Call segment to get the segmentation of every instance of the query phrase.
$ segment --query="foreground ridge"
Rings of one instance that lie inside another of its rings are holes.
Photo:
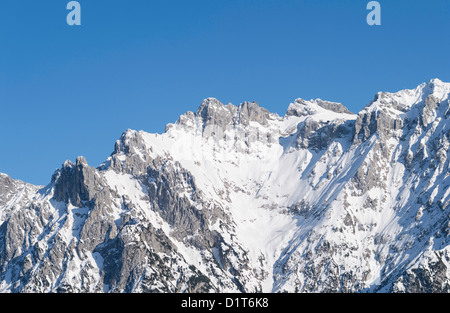
[[[283,117],[270,112],[255,102],[225,105],[215,98],[206,98],[196,112],[187,112],[161,134],[152,134],[142,131],[126,130],[115,144],[113,153],[97,168],[91,167],[83,156],[65,163],[53,175],[48,186],[33,186],[0,173],[0,292],[450,292],[450,175],[448,155],[450,132],[450,84],[434,79],[415,88],[394,93],[380,92],[359,114],[353,114],[342,104],[319,99],[311,100],[295,99]]]

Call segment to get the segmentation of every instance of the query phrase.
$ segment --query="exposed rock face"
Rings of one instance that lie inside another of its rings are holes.
[[[8,176],[4,174],[0,174],[0,205],[3,206],[10,201],[13,196],[17,193],[17,190],[16,185],[13,179],[12,179]]]
[[[379,94],[375,101],[370,106],[366,108],[359,114],[355,124],[355,132],[354,143],[356,144],[365,141],[376,133],[385,140],[394,137],[398,136],[399,132],[403,127],[403,119],[394,111],[393,106],[386,104],[385,95]]]
[[[231,104],[225,106],[219,101],[213,98],[209,98],[204,100],[194,116],[201,117],[203,123],[203,127],[206,128],[213,125],[222,128],[222,132],[231,124],[234,126],[239,124],[244,126],[248,126],[250,122],[256,122],[262,125],[267,125],[267,119],[270,114],[266,109],[262,108],[255,102],[251,103],[249,102],[245,102],[236,107]]]
[[[330,123],[319,122],[314,120],[306,119],[305,122],[301,123],[296,134],[296,148],[309,149],[316,151],[320,151],[328,148],[332,141],[338,138],[344,138],[353,132],[352,123],[345,123],[345,120],[337,120]]]
[[[94,168],[88,166],[86,159],[83,157],[78,157],[75,164],[69,161],[63,164],[63,167],[54,174],[52,178],[52,183],[54,183],[54,200],[61,202],[70,203],[75,206],[82,207],[85,205],[89,205],[89,202],[93,200],[96,193],[105,186],[105,185],[97,174]]]
[[[353,113],[348,110],[343,104],[334,102],[326,101],[319,99],[308,101],[300,98],[296,99],[294,103],[290,105],[287,111],[286,116],[306,116],[317,113],[319,111],[323,111],[322,109],[333,112],[337,113],[341,113],[348,114],[352,115]]]
[[[450,283],[448,277],[449,260],[448,251],[437,251],[439,252],[425,253],[420,262],[414,267],[404,272],[393,284],[392,291],[401,293],[405,292],[416,293],[446,293],[450,292]]]
[[[197,111],[184,114],[161,135],[127,130],[116,143],[112,154],[97,168],[89,166],[85,158],[79,157],[74,163],[67,161],[55,172],[49,185],[45,187],[28,185],[0,173],[0,292],[367,292],[450,292],[450,221],[448,213],[450,201],[450,178],[448,154],[450,143],[450,84],[433,80],[414,89],[391,93],[378,93],[373,101],[356,116],[341,104],[318,99],[309,101],[298,99],[290,105],[284,118],[269,112],[254,102],[224,105],[214,98],[205,99]]]

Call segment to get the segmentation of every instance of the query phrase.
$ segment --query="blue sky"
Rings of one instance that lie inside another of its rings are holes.
[[[239,104],[244,101],[256,101],[271,111],[284,115],[289,103],[298,98],[319,98],[343,103],[356,113],[367,104],[378,91],[394,91],[415,86],[436,77],[450,82],[450,20],[450,0],[421,1],[381,0],[382,26],[367,26],[367,0],[156,0],[117,1],[113,0],[81,0],[82,26],[67,26],[67,0],[1,0],[0,8],[0,171],[14,178],[37,184],[48,184],[52,173],[67,159],[73,160],[79,155],[85,156],[91,166],[97,166],[112,153],[114,143],[127,128],[152,132],[163,132],[165,124],[173,122],[186,111],[195,111],[205,97],[215,97],[225,103]]]

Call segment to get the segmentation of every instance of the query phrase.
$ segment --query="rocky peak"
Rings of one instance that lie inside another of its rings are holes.
[[[100,178],[96,172],[95,168],[89,166],[85,158],[81,156],[76,158],[76,162],[66,161],[62,166],[62,168],[57,170],[52,177],[52,182],[54,185],[54,196],[55,200],[73,204],[74,206],[81,207],[89,204],[89,202],[93,199],[94,193],[100,189],[102,185],[104,185]]]
[[[142,137],[141,133],[131,129],[127,129],[127,130],[123,132],[119,140],[116,141],[114,149],[113,156],[121,153],[128,155],[141,151],[145,150],[145,141]]]
[[[247,126],[251,122],[257,122],[263,125],[267,125],[267,118],[270,113],[267,109],[262,108],[255,102],[243,102],[237,107],[232,104],[225,105],[216,99],[214,98],[207,98],[202,103],[195,115],[202,118],[204,126],[204,128],[211,125],[217,125],[224,129],[229,125],[240,125]]]
[[[8,175],[0,173],[0,206],[6,204],[9,199],[16,191],[16,186],[15,181],[8,176]]]
[[[408,124],[410,128],[414,127],[418,124],[422,127],[426,128],[441,114],[445,117],[448,110],[449,104],[450,84],[445,83],[438,79],[432,79],[430,82],[421,84],[416,89],[406,89],[395,93],[385,92],[381,92],[377,93],[373,101],[359,113],[355,126],[355,134],[354,143],[363,141],[367,139],[373,134],[377,132],[383,136],[394,137],[396,131],[402,129],[405,124]]]
[[[444,97],[448,99],[448,95],[450,92],[450,83],[446,83],[440,80],[441,79],[433,78],[435,79],[431,79],[428,83],[422,85],[425,85],[424,89],[428,89],[429,93],[430,94],[434,94],[438,99],[439,97],[442,101]]]
[[[337,113],[353,114],[349,109],[342,104],[340,103],[332,102],[328,101],[324,101],[320,99],[316,99],[316,103],[321,107],[330,111]]]
[[[226,131],[229,130],[249,126],[251,121],[263,125],[267,125],[271,115],[269,111],[261,107],[255,102],[244,102],[237,106],[230,103],[225,105],[215,98],[206,98],[195,113],[189,112],[179,117],[175,125],[169,123],[166,128],[166,132],[176,125],[180,126],[184,129],[188,130],[192,130],[200,128],[204,137],[212,137],[223,138]]]
[[[306,116],[315,114],[319,112],[323,109],[337,113],[354,114],[346,108],[343,104],[335,102],[325,101],[321,99],[317,99],[309,101],[299,98],[289,105],[286,115],[289,116]]]
[[[265,109],[260,107],[257,102],[244,102],[238,106],[237,115],[235,120],[237,124],[248,125],[251,121],[256,122],[262,125],[267,125],[267,120],[269,115],[269,111]]]
[[[230,108],[230,105],[226,106],[216,98],[209,97],[209,98],[204,99],[201,104],[197,110],[196,115],[199,116],[204,116],[205,112],[209,112],[211,113],[215,111],[224,109],[229,108]]]
[[[388,92],[379,92],[375,95],[374,100],[367,105],[362,111],[375,111],[381,108],[385,108],[391,110],[395,110],[406,113],[417,106],[423,105],[426,99],[431,96],[437,99],[438,103],[449,99],[450,89],[450,83],[445,83],[438,79],[433,79],[428,82],[420,84],[419,86],[413,89],[405,89],[394,93]]]
[[[14,203],[28,203],[32,198],[34,193],[43,186],[37,186],[18,180],[13,179],[6,174],[0,173],[0,224],[7,215],[8,217],[10,211],[14,210]]]
[[[214,98],[206,98],[202,103],[195,115],[202,120],[202,126],[204,131],[212,127],[216,126],[223,131],[228,125],[232,124],[233,118],[235,115],[237,110],[236,107],[230,104],[225,106],[221,102]]]

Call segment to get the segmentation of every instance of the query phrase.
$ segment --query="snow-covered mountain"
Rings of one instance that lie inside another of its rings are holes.
[[[378,93],[372,102],[356,115],[341,104],[318,99],[309,101],[298,99],[288,107],[285,117],[271,113],[254,102],[224,105],[214,98],[205,99],[197,111],[184,114],[161,135],[127,129],[116,143],[113,153],[97,168],[91,167],[82,156],[74,163],[67,161],[53,175],[50,184],[44,187],[29,185],[0,174],[0,292],[367,292],[450,292],[450,175],[448,154],[450,137],[450,84],[434,79],[413,89],[390,93]]]

